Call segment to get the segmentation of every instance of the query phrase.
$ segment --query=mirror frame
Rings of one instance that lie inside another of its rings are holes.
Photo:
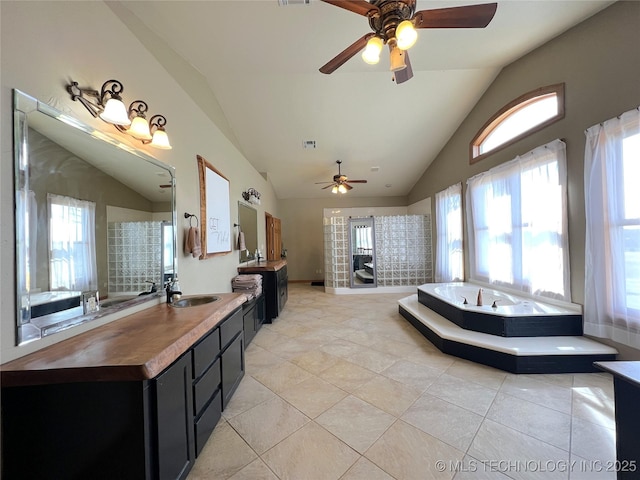
[[[241,263],[255,260],[254,252],[258,249],[258,213],[256,209],[244,202],[238,200],[238,221],[236,229],[236,238],[242,231],[245,235],[245,242],[247,249],[245,250],[239,250],[239,262]],[[247,217],[241,213],[246,209],[247,215],[252,215],[254,220],[254,224],[247,227],[246,225]],[[243,223],[243,218],[244,216],[245,223]]]
[[[28,245],[24,240],[29,234],[29,224],[25,220],[30,212],[27,202],[17,202],[19,191],[29,190],[30,183],[29,172],[29,145],[28,141],[29,115],[38,112],[57,120],[90,136],[97,141],[106,143],[168,172],[172,183],[171,206],[171,215],[173,227],[173,271],[177,274],[176,248],[177,242],[177,229],[175,168],[127,145],[25,93],[17,89],[13,89],[13,125],[14,159],[14,225],[16,242],[15,251],[15,281],[16,345],[21,345],[120,311],[126,308],[144,303],[156,299],[163,294],[162,288],[154,294],[139,296],[111,307],[101,308],[93,312],[66,319],[48,328],[40,329],[31,323],[30,288],[26,281],[30,255]]]
[[[349,226],[348,234],[349,246],[349,272],[350,288],[377,288],[377,282],[376,258],[375,237],[375,221],[373,216],[368,217],[349,217],[348,227]],[[365,225],[371,228],[371,241],[373,246],[371,254],[372,260],[373,282],[369,283],[356,283],[354,277],[355,277],[354,262],[354,238],[353,231],[356,225]]]

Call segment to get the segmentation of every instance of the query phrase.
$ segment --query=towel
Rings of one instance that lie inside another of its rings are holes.
[[[186,255],[191,254],[195,258],[199,257],[202,251],[201,248],[201,243],[199,231],[198,227],[190,227],[185,230],[184,248],[184,252]]]
[[[241,230],[238,234],[238,250],[242,251],[246,250],[245,237],[244,233]]]

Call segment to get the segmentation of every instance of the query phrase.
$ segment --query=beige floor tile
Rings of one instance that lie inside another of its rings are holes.
[[[415,401],[421,394],[419,390],[386,377],[382,376],[377,376],[366,383],[356,390],[353,394],[358,397],[388,413],[397,417],[403,414]]]
[[[571,429],[571,416],[526,400],[500,393],[496,397],[486,417],[492,420],[560,448],[569,452]]]
[[[340,358],[320,350],[316,349],[315,350],[311,350],[290,359],[290,362],[316,375],[320,373],[335,364]]]
[[[329,344],[325,345],[319,348],[326,353],[342,358],[346,358],[351,355],[368,350],[363,346],[353,342],[343,339],[343,337]]]
[[[347,396],[348,393],[321,379],[314,376],[282,391],[280,396],[310,418],[315,418],[333,406]]]
[[[276,394],[249,375],[245,375],[242,379],[237,389],[223,412],[223,416],[227,419],[244,412],[263,402],[276,398]]]
[[[365,454],[369,460],[397,479],[414,480],[451,479],[455,472],[446,467],[462,460],[464,453],[402,421],[398,419]],[[439,462],[443,462],[444,470]]]
[[[375,373],[345,360],[340,359],[330,367],[319,374],[319,377],[333,384],[338,387],[351,393],[355,391],[365,383],[370,380],[376,377]]]
[[[568,465],[570,453],[510,428],[487,419],[482,424],[468,451],[470,456],[484,462],[489,469],[503,473],[515,480],[536,480],[559,479],[566,480],[568,475],[567,470],[554,469],[554,465]],[[537,468],[538,465],[552,465],[547,469]],[[526,468],[528,464],[532,468]]]
[[[359,454],[314,422],[311,422],[262,455],[262,459],[276,474],[280,479],[287,480],[320,479],[327,480],[337,480],[358,460]]]
[[[459,406],[480,415],[484,416],[488,410],[496,395],[497,391],[481,385],[463,380],[445,373],[436,379],[428,388],[426,392],[441,399]]]
[[[456,473],[454,479],[455,480],[508,480],[511,479],[496,468],[492,468],[491,464],[486,464],[469,456],[465,456],[461,464],[456,464],[454,469]]]
[[[404,360],[399,360],[387,369],[381,372],[382,375],[414,388],[422,392],[426,390],[441,374],[441,370],[418,364]]]
[[[615,464],[613,464],[614,468],[608,469],[602,462],[585,459],[572,454],[570,462],[570,467],[569,480],[616,480],[617,476],[615,469]]]
[[[363,347],[363,349],[355,353],[346,356],[345,359],[353,363],[361,366],[369,370],[379,373],[388,368],[401,358],[398,356],[386,353],[380,352],[371,348]]]
[[[261,459],[256,459],[230,478],[230,480],[278,480],[278,478]]]
[[[311,375],[308,371],[304,370],[297,366],[289,362],[285,362],[279,364],[268,370],[263,370],[252,376],[258,381],[273,391],[277,393],[310,377]]]
[[[256,459],[257,455],[235,430],[225,421],[221,420],[207,442],[189,475],[189,480],[220,479],[227,479]]]
[[[309,422],[309,418],[304,415],[288,403],[277,397],[269,401],[264,402],[251,409],[228,420],[229,423],[258,454],[263,453]]]
[[[467,450],[483,420],[483,417],[467,410],[428,394],[424,394],[402,415],[401,419],[415,427],[462,451]]]
[[[572,393],[571,389],[542,382],[530,376],[517,376],[513,375],[506,378],[500,389],[501,392],[519,398],[533,402],[538,404],[567,414],[571,414],[572,402]]]
[[[362,454],[389,428],[396,418],[360,399],[353,396],[348,396],[316,418],[315,421],[355,450]]]
[[[364,457],[361,457],[339,480],[394,480],[393,478],[370,461]]]
[[[611,429],[615,428],[615,405],[614,396],[599,388],[595,388],[588,386],[583,387],[574,387],[572,390],[573,394],[572,405],[572,415],[582,419]]]
[[[486,387],[498,390],[501,386],[503,382],[508,375],[506,372],[487,366],[460,359],[456,359],[452,365],[446,371],[447,374],[482,385]]]
[[[571,453],[588,460],[597,460],[605,462],[615,461],[616,457],[615,443],[615,430],[600,426],[573,416],[572,425],[571,448]]]
[[[245,353],[245,373],[250,374],[258,373],[262,370],[268,370],[284,362],[285,360],[278,356],[254,343],[251,343]]]

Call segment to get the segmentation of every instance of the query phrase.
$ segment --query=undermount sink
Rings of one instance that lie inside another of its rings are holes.
[[[202,295],[200,296],[194,296],[182,298],[173,302],[171,305],[175,307],[183,308],[184,307],[198,306],[214,302],[220,300],[220,296],[210,295]]]

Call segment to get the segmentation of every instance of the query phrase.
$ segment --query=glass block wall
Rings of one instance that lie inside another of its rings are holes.
[[[148,281],[154,281],[160,289],[162,285],[162,256],[163,252],[161,222],[141,221],[143,222],[108,222],[108,259],[109,271],[108,288],[109,294],[120,293],[139,293],[149,289]]]
[[[416,286],[433,281],[433,264],[432,260],[431,223],[430,215],[397,215],[393,216],[375,216],[376,275],[379,286]]]
[[[378,286],[404,286],[419,285],[433,281],[433,271],[431,221],[431,215],[389,215],[387,216],[374,216],[375,229],[376,269]],[[349,270],[349,252],[348,217],[324,217],[324,232],[325,286],[332,288],[350,288]]]

